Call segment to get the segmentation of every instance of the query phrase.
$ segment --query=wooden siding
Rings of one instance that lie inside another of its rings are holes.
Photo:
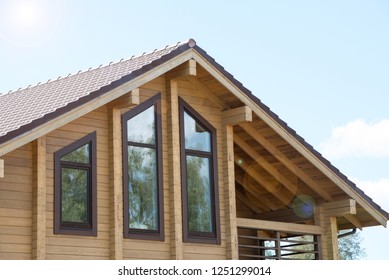
[[[104,106],[50,133],[46,136],[47,162],[47,201],[46,210],[47,208],[46,255],[47,259],[109,259],[109,229],[110,225],[109,216],[109,177],[108,130],[108,114],[107,107]],[[98,222],[97,226],[98,234],[96,237],[84,236],[53,234],[54,216],[54,153],[64,147],[93,132],[96,131],[97,135],[97,208]]]
[[[183,243],[183,247],[184,259],[227,259],[226,236],[226,225],[224,191],[225,186],[223,180],[224,180],[223,167],[223,131],[221,111],[217,105],[211,102],[197,89],[190,83],[184,80],[178,82],[178,95],[182,98],[189,104],[217,130],[217,142],[218,178],[220,218],[221,240],[221,245],[197,244]]]
[[[4,178],[0,178],[0,259],[32,259],[32,192],[33,176],[32,171],[33,161],[32,144],[28,144],[11,152],[4,156],[5,170]]]

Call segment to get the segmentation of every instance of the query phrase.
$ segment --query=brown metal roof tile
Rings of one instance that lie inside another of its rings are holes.
[[[155,50],[151,53],[145,53],[140,56],[102,66],[62,78],[59,78],[22,89],[6,94],[0,95],[0,143],[7,141],[6,135],[14,136],[16,131],[21,128],[75,102],[94,93],[104,87],[107,86],[161,58],[189,42],[176,44],[172,46],[168,46],[163,49]]]

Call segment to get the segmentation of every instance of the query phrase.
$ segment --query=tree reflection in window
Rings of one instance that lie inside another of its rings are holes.
[[[162,227],[163,223],[162,214],[162,190],[161,151],[159,138],[160,136],[161,122],[159,113],[160,96],[157,95],[127,113],[123,115],[124,153],[124,164],[125,168],[124,181],[125,185],[124,192],[125,199],[124,203],[125,233],[125,237],[131,237],[153,239],[163,239]]]
[[[95,144],[96,134],[92,133],[81,139],[67,146],[55,153],[55,218],[54,222],[55,226],[55,233],[93,235],[97,235],[96,222],[97,219],[96,214],[96,165],[95,161],[96,155]]]
[[[180,120],[181,142],[182,182],[183,210],[183,224],[184,242],[212,243],[219,244],[220,240],[219,212],[218,208],[217,173],[214,171],[217,165],[216,160],[216,130],[186,102],[180,99]]]

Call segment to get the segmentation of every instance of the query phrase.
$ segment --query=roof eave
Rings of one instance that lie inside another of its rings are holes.
[[[349,196],[354,199],[381,225],[386,226],[389,219],[389,214],[381,208],[366,195],[352,182],[319,153],[301,137],[264,104],[228,72],[201,48],[196,45],[195,48],[194,59],[207,71],[212,75],[224,86],[245,104],[251,108],[258,116],[306,158]]]

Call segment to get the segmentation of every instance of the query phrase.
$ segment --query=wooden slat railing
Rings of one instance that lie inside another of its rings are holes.
[[[323,233],[323,229],[318,226],[284,223],[268,221],[237,218],[237,224],[238,228],[239,254],[239,259],[255,259],[259,260],[268,259],[288,260],[301,259],[320,259],[320,253],[318,243],[318,239]]]

